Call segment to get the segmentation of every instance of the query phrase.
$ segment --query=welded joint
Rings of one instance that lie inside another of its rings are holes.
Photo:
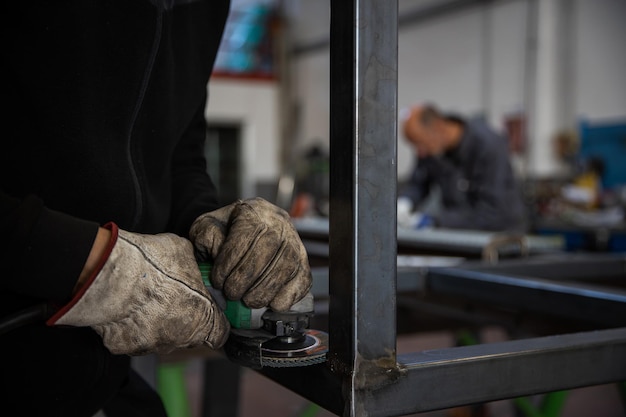
[[[406,370],[397,363],[395,351],[388,350],[388,356],[371,359],[367,359],[357,352],[352,375],[345,381],[344,390],[344,394],[350,393],[349,400],[344,404],[352,409],[344,411],[344,416],[358,416],[366,417],[370,415],[366,405],[369,402],[360,400],[367,397],[371,397],[375,396],[377,391],[388,387],[400,381],[406,374]]]

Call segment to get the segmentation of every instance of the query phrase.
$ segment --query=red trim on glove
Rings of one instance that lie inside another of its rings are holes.
[[[94,271],[85,283],[67,304],[66,304],[45,322],[49,326],[53,325],[78,302],[93,282],[101,270],[108,259],[117,241],[119,228],[115,223],[110,222],[101,227],[111,230],[111,238],[103,255],[99,261]]]

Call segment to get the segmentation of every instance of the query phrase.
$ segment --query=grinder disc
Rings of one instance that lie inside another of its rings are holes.
[[[264,367],[276,367],[281,368],[306,366],[325,362],[328,349],[328,334],[318,330],[307,329],[299,337],[285,338],[279,337],[260,329],[253,330],[249,329],[231,329],[230,336],[224,346],[224,351],[230,360],[241,365],[255,369],[260,369]]]
[[[271,367],[295,367],[306,366],[324,362],[328,351],[328,335],[318,330],[307,329],[301,338],[274,338],[262,343],[260,348],[261,356],[261,365]]]

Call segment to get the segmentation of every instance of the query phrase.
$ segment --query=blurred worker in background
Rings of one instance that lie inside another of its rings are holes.
[[[415,105],[403,115],[402,127],[405,138],[416,150],[416,166],[405,186],[399,189],[398,208],[398,226],[410,228],[435,227],[492,231],[524,230],[525,212],[522,199],[516,183],[509,159],[508,142],[481,121],[466,120],[453,116],[444,115],[433,105]],[[439,207],[432,211],[420,211],[420,206],[437,186],[440,193]]]
[[[167,352],[193,346],[220,349],[229,334],[229,322],[202,283],[197,260],[213,260],[212,283],[230,299],[241,299],[251,307],[267,306],[284,311],[306,294],[312,282],[306,252],[286,212],[261,199],[249,199],[218,208],[215,188],[207,174],[204,153],[206,89],[229,9],[229,0],[131,1],[72,0],[63,2],[34,1],[12,2],[5,7],[4,40],[5,74],[3,124],[5,130],[0,161],[0,229],[2,236],[0,294],[0,345],[2,349],[2,407],[15,416],[92,416],[101,408],[107,416],[166,416],[160,397],[130,368],[130,355]]]

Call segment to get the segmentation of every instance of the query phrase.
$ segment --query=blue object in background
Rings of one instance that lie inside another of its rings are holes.
[[[273,59],[272,36],[270,28],[273,12],[271,8],[262,4],[252,4],[233,9],[226,24],[222,41],[216,58],[215,71],[237,74],[248,73],[262,73],[271,74],[273,70]]]
[[[579,127],[579,131],[581,143],[580,148],[580,154],[581,158],[587,160],[591,158],[598,157],[604,161],[605,171],[602,180],[602,184],[605,189],[611,189],[621,185],[626,185],[626,120],[620,120],[605,122],[592,122],[585,120],[580,122]]]

